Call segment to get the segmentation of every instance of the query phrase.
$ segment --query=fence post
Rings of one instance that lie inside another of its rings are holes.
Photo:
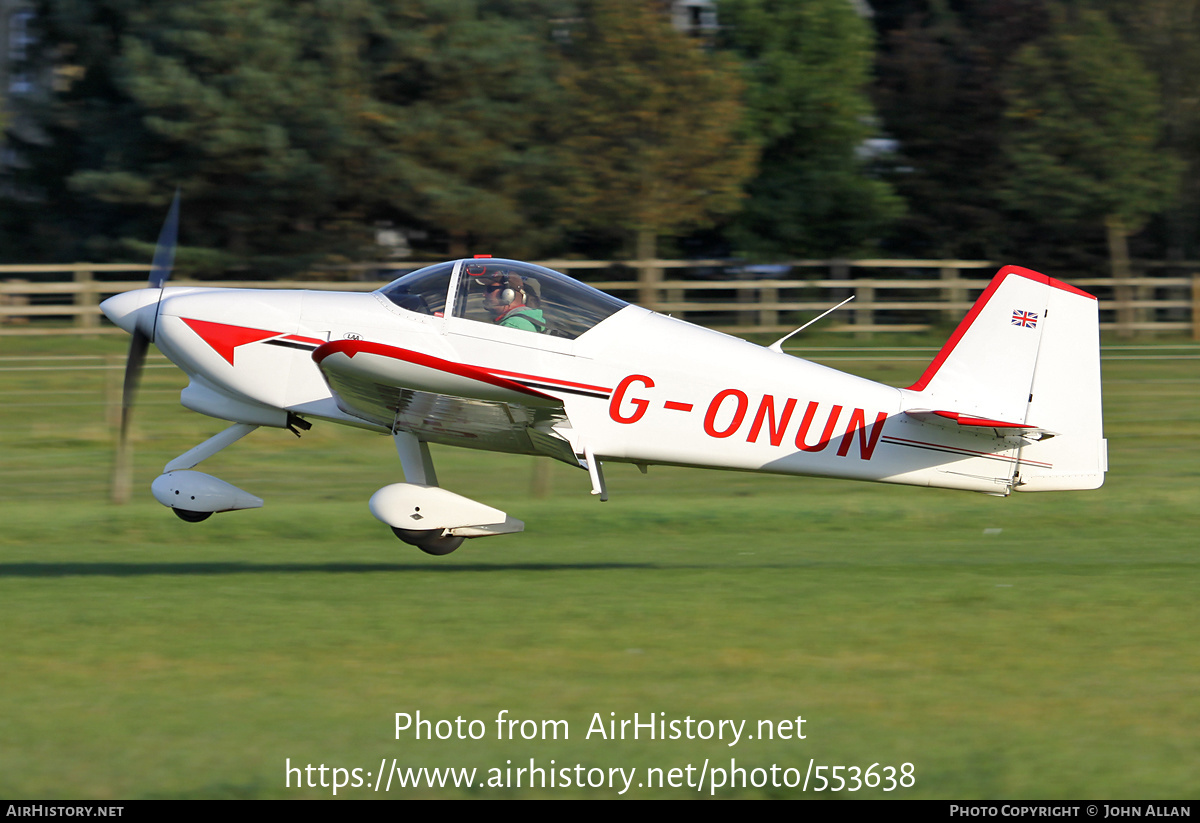
[[[533,460],[532,472],[530,480],[530,495],[531,499],[543,500],[549,497],[552,489],[552,479],[553,461],[542,456],[535,456]]]
[[[99,325],[98,302],[98,293],[93,290],[94,276],[91,270],[77,270],[74,274],[74,280],[77,286],[74,303],[77,307],[90,310],[76,314],[76,326],[83,328],[95,328]]]
[[[734,282],[739,286],[736,299],[739,304],[751,304],[755,302],[758,296],[758,289],[752,287],[751,283],[740,280]],[[752,327],[755,322],[757,313],[750,310],[739,310],[737,313],[737,325],[744,327]]]
[[[656,235],[651,231],[642,230],[637,233],[636,247],[639,290],[639,303],[646,308],[657,312],[659,301],[659,295],[662,278],[662,270],[654,265],[657,257],[657,250]]]
[[[771,308],[761,308],[759,315],[759,325],[762,327],[768,327],[777,326],[779,322],[778,318],[779,314],[778,310]],[[769,287],[760,289],[760,302],[765,306],[769,305],[773,306],[779,303],[779,289],[772,287]]]
[[[665,297],[667,302],[673,304],[678,304],[682,303],[686,300],[685,293],[682,289],[665,289]],[[685,311],[674,308],[671,312],[671,316],[678,319],[685,319],[686,315]]]
[[[1191,298],[1192,302],[1191,311],[1191,328],[1193,341],[1200,341],[1200,273],[1193,272],[1191,280]]]
[[[943,312],[943,318],[945,322],[952,325],[956,324],[961,317],[961,312],[954,304],[967,301],[966,290],[959,286],[951,285],[951,281],[957,280],[961,274],[960,270],[943,265],[940,269],[941,280],[947,284],[942,290],[942,299],[949,304]]]
[[[8,306],[12,307],[29,305],[30,300],[28,295],[12,293],[14,294],[0,294],[0,306]],[[25,316],[17,316],[5,314],[0,314],[0,325],[16,325],[28,323],[29,318]],[[7,278],[3,283],[17,285],[30,282],[28,280],[17,278]]]
[[[1148,274],[1147,270],[1142,270],[1137,275],[1144,282],[1133,289],[1133,298],[1136,302],[1141,303],[1153,301],[1156,286],[1144,284]],[[1154,308],[1147,306],[1135,306],[1131,313],[1135,322],[1140,325],[1153,318]]]
[[[869,327],[873,325],[873,306],[875,298],[875,290],[873,286],[868,285],[856,286],[855,292],[856,296],[855,321],[855,326]],[[855,338],[862,340],[869,340],[873,337],[870,328],[860,331],[856,331]]]
[[[854,309],[854,326],[859,327],[868,327],[874,325],[874,286],[864,284],[855,284],[852,289],[855,296]],[[837,260],[832,263],[831,270],[834,280],[845,280],[850,279],[850,267],[846,260]],[[871,339],[872,331],[864,329],[855,333],[856,339],[865,340]]]
[[[659,295],[662,270],[654,266],[648,261],[638,260],[638,285],[639,304],[650,310],[657,311],[659,302]]]
[[[106,416],[114,434],[114,456],[110,484],[110,501],[115,504],[127,504],[131,498],[132,480],[132,433],[123,441],[121,437],[121,421],[123,414],[123,385],[124,369],[118,356],[108,355],[104,361],[107,368],[106,381]]]
[[[1116,329],[1118,337],[1128,339],[1134,337],[1135,310],[1133,304],[1135,288],[1127,283],[1118,283],[1114,288],[1114,304],[1116,319]]]

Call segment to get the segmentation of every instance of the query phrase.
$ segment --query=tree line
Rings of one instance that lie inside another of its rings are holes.
[[[741,256],[752,259],[862,255],[1004,259],[1063,272],[1125,266],[1130,256],[1197,257],[1199,0],[1080,0],[719,0],[716,29],[684,33],[672,27],[666,0],[224,0],[182,5],[138,0],[36,0],[33,41],[18,69],[38,80],[31,91],[10,96],[9,164],[0,213],[0,240],[8,262],[130,259],[145,254],[176,188],[186,204],[179,263],[199,272],[257,271],[267,276],[319,264],[379,259],[406,247],[423,256],[487,253],[506,256]]]

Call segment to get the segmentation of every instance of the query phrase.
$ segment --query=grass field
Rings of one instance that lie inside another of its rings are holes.
[[[840,797],[1001,798],[1200,798],[1200,550],[1200,345],[1163,343],[1105,347],[1105,402],[1111,473],[1101,491],[993,498],[963,493],[740,474],[609,466],[610,503],[591,498],[585,473],[555,464],[549,496],[530,498],[533,460],[442,448],[434,453],[443,484],[525,519],[525,534],[470,542],[449,558],[432,558],[396,541],[366,510],[371,492],[401,477],[388,439],[320,423],[299,442],[288,432],[261,430],[205,464],[205,469],[267,499],[265,508],[186,525],[155,504],[147,488],[164,463],[222,426],[178,406],[182,375],[160,359],[151,361],[137,414],[135,502],[117,508],[106,501],[124,338],[0,338],[0,672],[0,797],[14,798],[331,797],[333,788],[286,788],[286,765],[358,768],[365,783],[384,765],[477,768],[476,783],[516,780],[516,768],[605,770],[603,788],[516,787],[339,789],[338,797],[616,797],[607,769],[639,769],[625,797],[709,797],[714,768],[768,784],[717,788],[716,796],[802,796],[801,789],[770,786],[771,765],[779,782],[804,777],[810,766],[913,767],[915,786],[838,791]],[[913,382],[932,349],[834,350],[847,344],[815,335],[803,355],[898,386]],[[606,740],[587,733],[592,720],[634,719],[744,721],[749,740]],[[396,738],[395,713],[484,722],[482,740]],[[496,716],[567,721],[569,739],[497,740]],[[758,722],[803,718],[804,739],[758,739]],[[638,786],[677,767],[682,786]],[[874,345],[933,346],[930,340],[874,341]]]

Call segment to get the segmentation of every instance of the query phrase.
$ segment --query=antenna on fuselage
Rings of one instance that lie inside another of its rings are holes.
[[[854,295],[852,295],[840,303],[824,312],[788,334],[768,346],[769,349],[783,354],[782,344],[789,339],[803,330],[854,299]]]

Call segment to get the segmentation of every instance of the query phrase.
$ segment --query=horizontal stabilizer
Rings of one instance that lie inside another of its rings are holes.
[[[1028,437],[1035,440],[1054,437],[1057,433],[1024,423],[1009,422],[973,416],[957,412],[941,410],[909,410],[904,413],[922,422],[948,426],[994,429],[999,436],[1016,435]]]

